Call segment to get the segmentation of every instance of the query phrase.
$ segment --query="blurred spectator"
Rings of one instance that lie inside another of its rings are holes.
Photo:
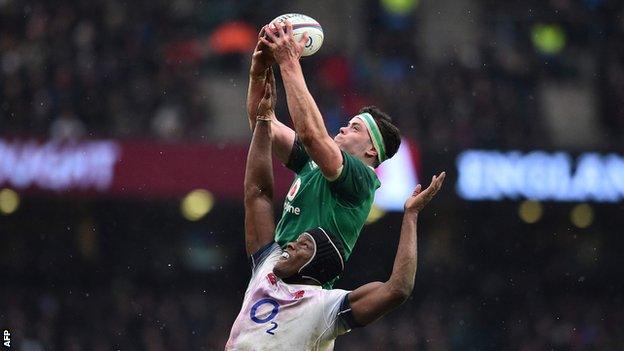
[[[201,292],[182,289],[156,293],[152,287],[148,289],[130,286],[131,291],[117,291],[111,288],[89,293],[35,295],[29,293],[9,302],[8,318],[0,318],[3,326],[12,332],[14,344],[21,350],[96,350],[125,349],[154,351],[159,350],[218,350],[223,348],[240,303],[230,295],[213,291]],[[426,298],[416,298],[365,329],[357,329],[338,339],[336,348],[342,350],[482,350],[487,349],[536,351],[546,349],[585,350],[619,350],[624,344],[624,338],[619,323],[624,322],[624,307],[603,300],[583,298],[579,295],[555,295],[551,299],[540,297],[512,306],[505,306],[508,318],[490,322],[482,315],[484,302],[430,293]],[[45,304],[63,305],[63,313],[46,315]],[[2,293],[18,296],[16,290],[6,288]],[[107,298],[112,294],[117,294],[115,299]]]
[[[84,138],[86,134],[86,128],[80,119],[68,108],[63,108],[58,117],[51,123],[49,135],[51,139],[62,140],[74,140]]]
[[[152,118],[151,125],[154,135],[160,138],[169,140],[178,139],[182,136],[184,132],[179,110],[176,106],[168,105],[163,106],[159,106],[156,110],[154,117]]]
[[[101,350],[120,349],[143,350],[219,350],[223,348],[240,307],[249,273],[242,237],[242,209],[239,204],[221,205],[212,216],[202,223],[188,223],[177,214],[177,202],[167,205],[143,202],[105,201],[91,204],[88,212],[82,202],[50,208],[48,200],[43,200],[29,211],[23,211],[23,218],[7,217],[2,224],[9,228],[31,228],[7,235],[0,266],[7,276],[0,293],[0,327],[10,329],[17,350]],[[621,350],[624,346],[624,305],[621,298],[623,269],[618,249],[624,241],[618,230],[623,220],[615,208],[596,209],[603,220],[584,230],[571,229],[561,218],[568,214],[569,208],[550,206],[548,215],[540,222],[529,226],[515,217],[515,205],[508,203],[458,204],[435,208],[423,214],[419,239],[419,266],[413,296],[402,306],[365,329],[357,329],[338,339],[336,350]],[[395,247],[387,242],[397,239],[402,215],[396,212],[367,227],[338,287],[349,289],[371,281],[385,279],[391,270]],[[181,234],[190,228],[203,237],[210,237],[211,247],[222,251],[224,259],[213,268],[199,270],[185,262],[188,252],[197,248]],[[84,255],[84,225],[94,237],[89,239],[94,254]],[[38,213],[35,219],[27,213]]]

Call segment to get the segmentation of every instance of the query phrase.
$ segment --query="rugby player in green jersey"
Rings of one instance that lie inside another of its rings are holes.
[[[265,84],[270,84],[275,89],[274,77],[271,64],[278,63],[287,97],[287,102],[294,130],[277,120],[274,113],[271,114],[273,135],[272,144],[273,150],[278,159],[294,172],[296,176],[286,197],[281,218],[276,229],[276,240],[281,246],[296,239],[298,234],[311,227],[323,227],[334,233],[343,243],[346,260],[350,256],[373,203],[375,191],[381,185],[373,169],[396,153],[400,144],[400,133],[386,114],[374,107],[364,107],[333,139],[327,132],[321,113],[307,88],[299,60],[308,35],[297,41],[293,38],[292,26],[287,20],[283,26],[271,24],[263,28],[252,58],[247,103],[249,121],[252,131],[256,121],[256,108],[264,93]]]

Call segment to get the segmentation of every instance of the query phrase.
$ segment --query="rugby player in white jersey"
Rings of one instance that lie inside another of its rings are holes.
[[[247,159],[244,190],[246,250],[251,259],[252,275],[245,294],[241,310],[234,323],[225,350],[332,350],[336,337],[349,331],[353,328],[366,326],[401,304],[409,297],[413,289],[416,270],[417,236],[416,230],[418,214],[439,190],[445,177],[445,172],[433,177],[430,186],[423,191],[419,184],[406,202],[398,247],[391,276],[387,281],[369,283],[351,291],[338,289],[324,290],[321,286],[335,277],[344,269],[344,253],[339,240],[322,228],[312,228],[300,234],[296,241],[288,243],[283,249],[274,241],[275,226],[273,207],[273,180],[271,146],[271,119],[266,112],[272,109],[270,87],[267,87],[258,108],[258,115]]]

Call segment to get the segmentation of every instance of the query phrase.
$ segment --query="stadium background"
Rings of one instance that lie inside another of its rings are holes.
[[[522,197],[480,201],[467,201],[456,192],[457,156],[468,149],[500,150],[622,153],[624,141],[624,4],[614,0],[490,1],[486,0],[254,1],[76,1],[30,2],[4,0],[0,2],[0,171],[0,329],[10,330],[13,349],[24,350],[222,350],[241,302],[249,271],[244,255],[240,173],[249,136],[244,107],[250,51],[259,27],[282,12],[302,12],[315,18],[325,27],[325,45],[316,55],[302,61],[308,85],[333,133],[362,105],[375,104],[390,113],[413,148],[414,167],[423,179],[444,168],[450,175],[442,192],[421,217],[419,236],[419,264],[414,295],[404,306],[367,328],[338,339],[337,350],[622,350],[624,346],[622,201],[555,201],[527,202]],[[76,146],[101,140],[134,150],[140,180],[127,173],[115,189],[68,184],[49,188],[42,182],[19,183],[18,164],[26,161],[25,144]],[[339,287],[348,289],[369,281],[385,279],[390,272],[402,213],[389,211],[365,227]],[[215,196],[211,211],[193,222],[182,216],[179,205],[194,185],[225,184],[208,190]],[[282,200],[289,174],[278,167]],[[287,117],[284,93],[280,90],[278,116]],[[23,151],[21,161],[7,158],[9,149]],[[178,156],[152,162],[164,150]]]

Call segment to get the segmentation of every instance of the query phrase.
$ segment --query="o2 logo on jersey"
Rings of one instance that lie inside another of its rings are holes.
[[[293,183],[290,188],[290,189],[287,194],[287,198],[289,201],[293,201],[294,198],[298,192],[300,188],[301,184],[301,178],[297,177],[297,178]]]
[[[252,321],[259,324],[269,323],[273,326],[267,330],[266,329],[266,333],[274,335],[274,331],[279,325],[275,322],[270,321],[275,318],[279,312],[279,305],[277,301],[273,299],[266,298],[258,301],[253,305],[250,311],[250,317]],[[260,314],[260,317],[257,315]]]

